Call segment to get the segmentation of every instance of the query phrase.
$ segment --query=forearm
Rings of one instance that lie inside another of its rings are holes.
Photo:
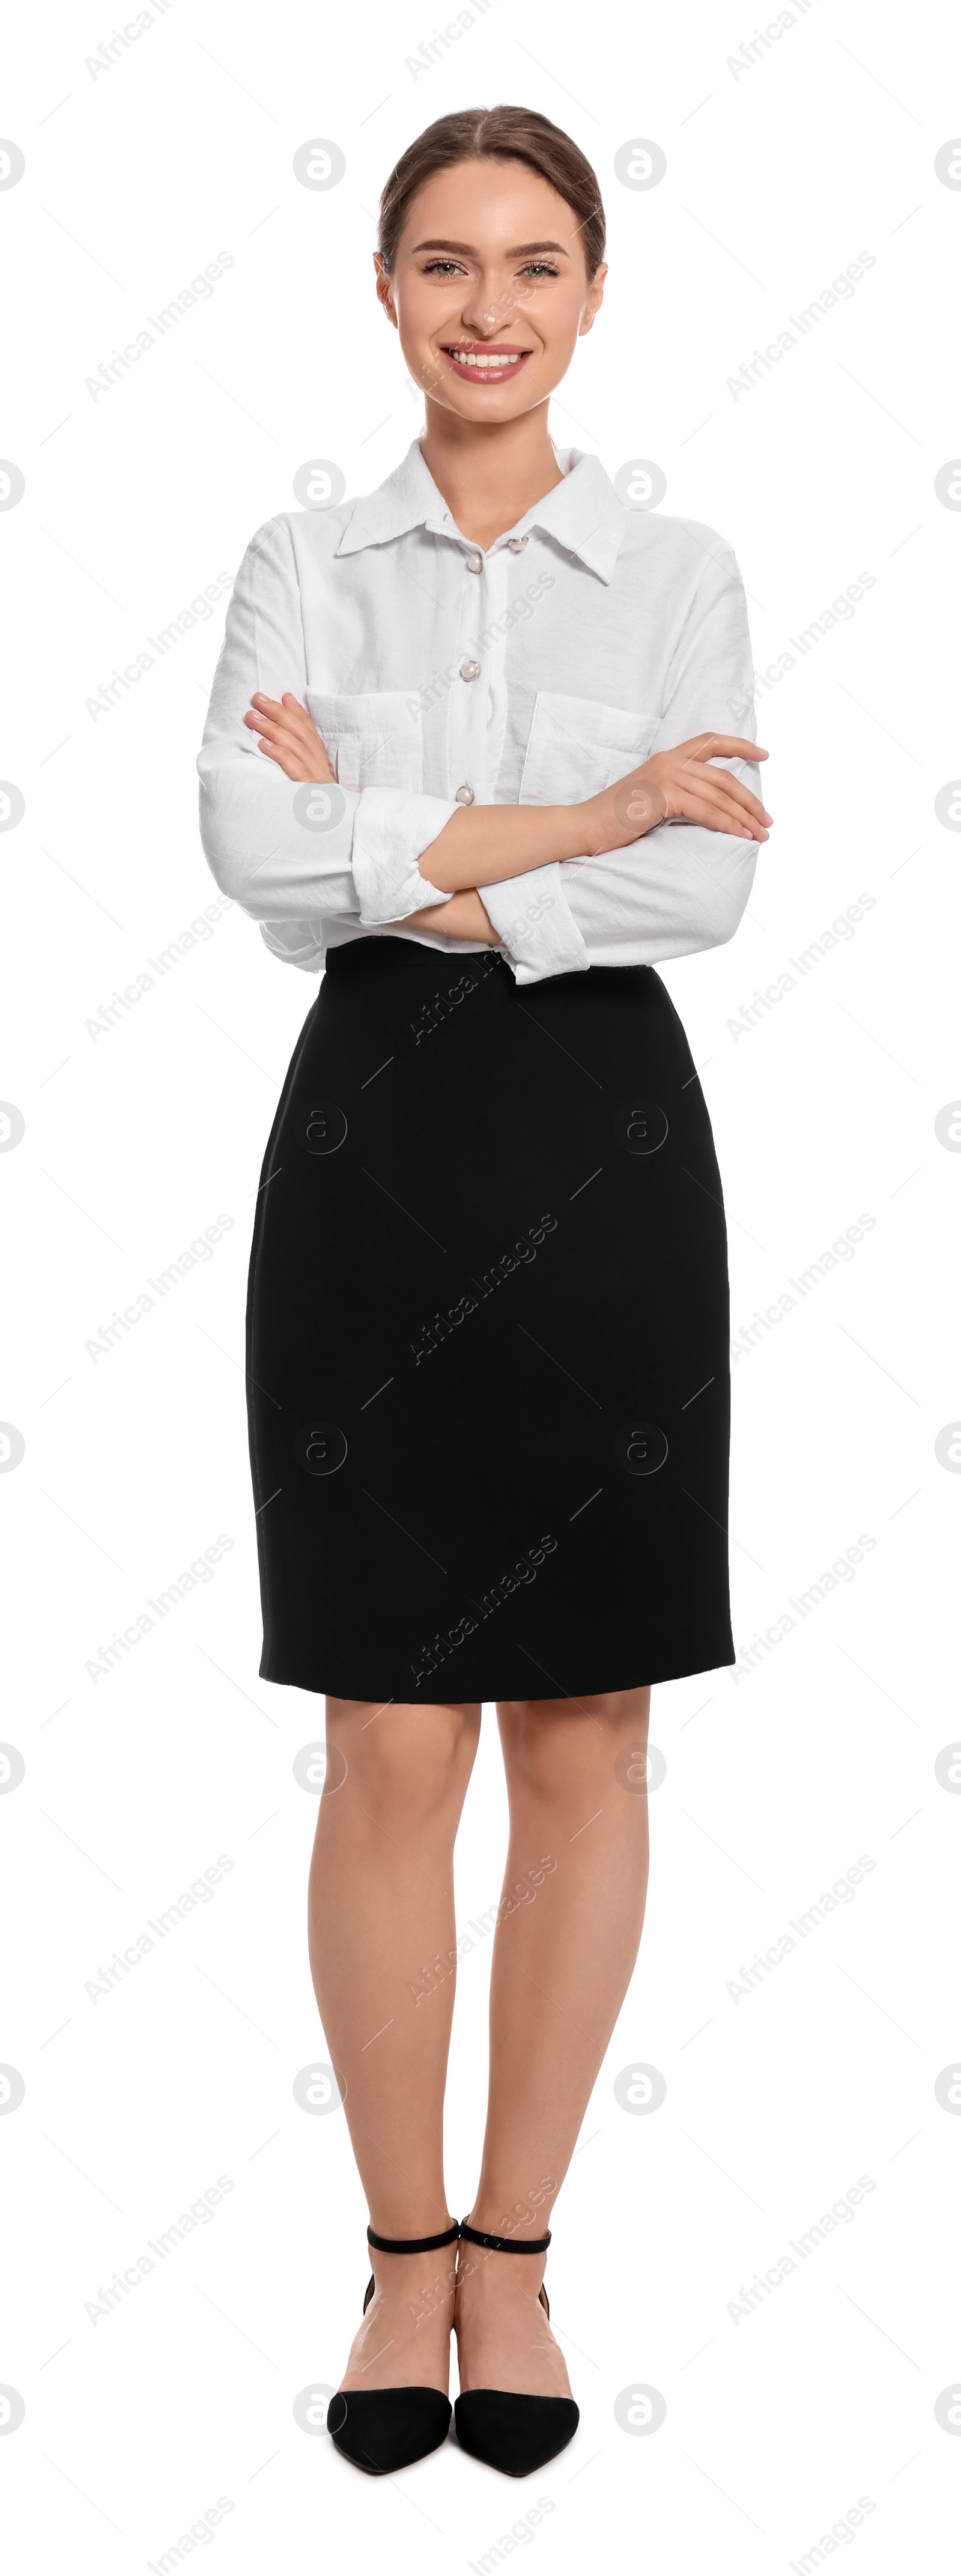
[[[446,823],[423,857],[430,882],[446,893],[493,884],[561,860],[583,856],[587,847],[585,808],[575,805],[538,806],[503,804],[462,809]]]
[[[402,918],[404,930],[421,930],[453,940],[469,941],[474,944],[501,945],[500,936],[492,923],[476,888],[454,892],[441,904],[418,910]]]

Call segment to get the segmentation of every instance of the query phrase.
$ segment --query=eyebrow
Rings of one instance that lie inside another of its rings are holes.
[[[427,250],[471,256],[477,256],[475,246],[446,240],[430,239],[415,245],[411,256]],[[553,241],[539,241],[513,247],[504,254],[507,258],[516,258],[537,253],[549,252],[562,256],[569,256],[561,244]]]

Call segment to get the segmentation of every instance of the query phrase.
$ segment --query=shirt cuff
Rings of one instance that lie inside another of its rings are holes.
[[[360,924],[371,926],[402,919],[414,911],[449,901],[451,889],[437,890],[419,870],[418,859],[461,808],[456,801],[420,794],[371,789],[360,792],[354,822],[351,867],[360,908]]]
[[[482,903],[503,944],[507,962],[512,966],[518,985],[536,982],[557,974],[587,969],[590,961],[586,943],[576,923],[561,882],[558,861],[479,889]]]
[[[324,959],[323,920],[297,920],[263,921],[259,922],[260,934],[268,950],[280,959],[311,972],[318,972]]]

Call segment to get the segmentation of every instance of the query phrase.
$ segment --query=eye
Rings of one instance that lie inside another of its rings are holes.
[[[543,261],[532,261],[525,264],[521,273],[528,276],[543,277],[557,277],[559,273],[555,267]]]
[[[459,267],[459,263],[452,260],[436,259],[426,264],[422,272],[426,275],[432,274],[453,275]]]

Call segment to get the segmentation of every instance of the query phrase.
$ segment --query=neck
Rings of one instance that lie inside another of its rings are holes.
[[[510,422],[488,425],[466,422],[428,397],[426,405],[426,425],[421,444],[424,460],[461,533],[483,548],[488,547],[563,479],[548,431],[548,400]]]

